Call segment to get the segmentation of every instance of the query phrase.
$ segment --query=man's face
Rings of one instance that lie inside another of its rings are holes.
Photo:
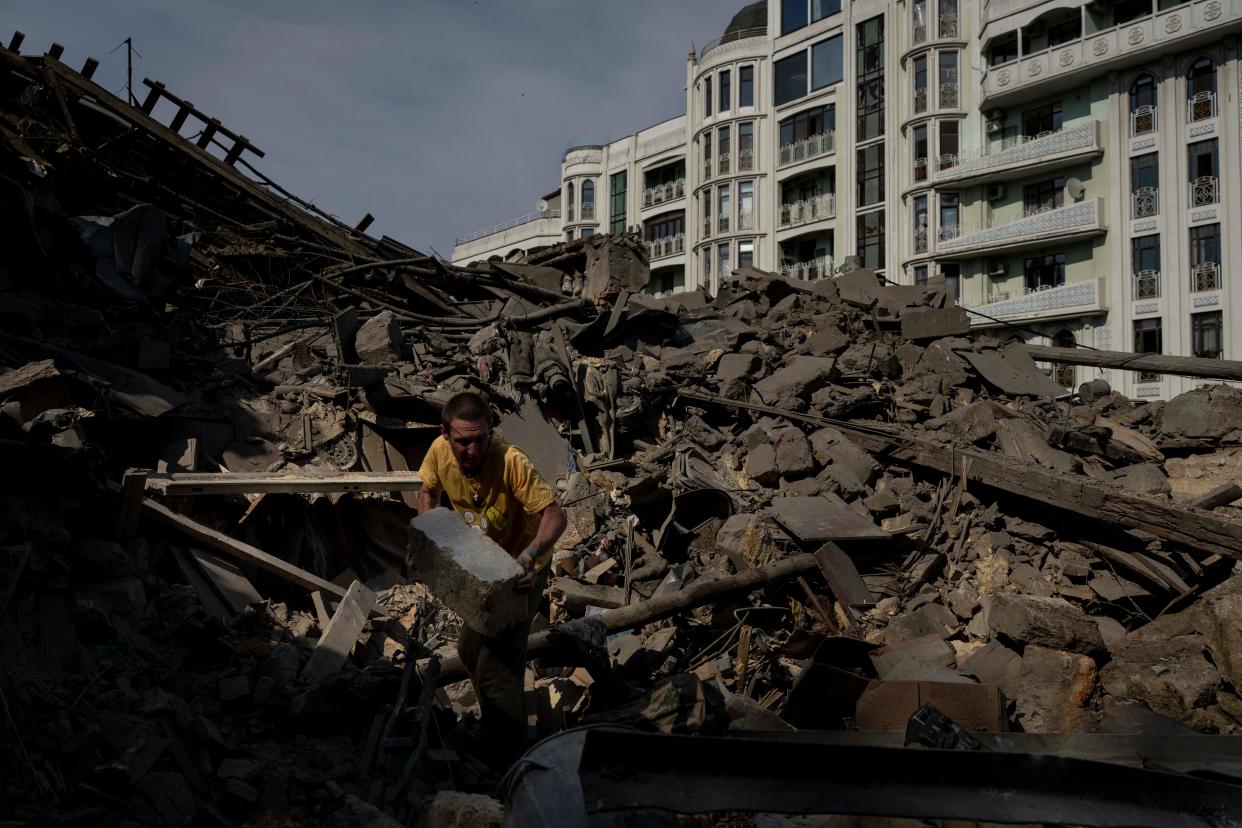
[[[455,418],[446,429],[442,425],[442,432],[450,444],[454,456],[464,474],[471,476],[477,475],[481,470],[489,447],[492,434],[490,425],[484,421],[469,421]]]

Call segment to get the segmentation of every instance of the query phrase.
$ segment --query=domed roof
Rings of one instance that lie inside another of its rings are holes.
[[[722,42],[727,41],[735,37],[740,33],[747,30],[766,29],[767,23],[767,0],[759,0],[744,7],[734,15],[721,37]]]

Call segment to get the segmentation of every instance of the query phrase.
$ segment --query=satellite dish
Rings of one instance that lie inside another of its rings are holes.
[[[536,208],[537,212],[541,213],[546,213],[549,208],[549,204],[547,200],[543,199],[539,199],[536,203]]]
[[[1078,178],[1070,178],[1066,183],[1066,191],[1069,196],[1076,201],[1083,197],[1085,190],[1083,183]]]

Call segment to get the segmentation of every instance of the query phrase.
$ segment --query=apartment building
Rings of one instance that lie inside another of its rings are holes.
[[[773,0],[743,7],[720,37],[687,56],[685,114],[607,144],[570,148],[562,158],[558,216],[541,215],[458,243],[453,260],[463,262],[602,232],[639,231],[649,245],[653,293],[719,288],[734,267],[751,265],[809,281],[831,275],[849,255],[897,284],[942,278],[977,326],[1005,339],[1110,349],[1238,358],[1242,343],[1233,309],[1242,245],[1240,226],[1239,58],[1242,0],[855,0]],[[1101,373],[1132,398],[1166,398],[1193,386],[1193,380],[1062,367],[1053,374],[1067,387]]]

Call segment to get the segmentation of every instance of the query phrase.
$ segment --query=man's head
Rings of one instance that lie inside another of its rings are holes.
[[[477,393],[463,392],[452,397],[444,407],[441,419],[442,434],[449,443],[455,458],[464,474],[473,476],[481,472],[492,437],[492,413],[486,403]]]

